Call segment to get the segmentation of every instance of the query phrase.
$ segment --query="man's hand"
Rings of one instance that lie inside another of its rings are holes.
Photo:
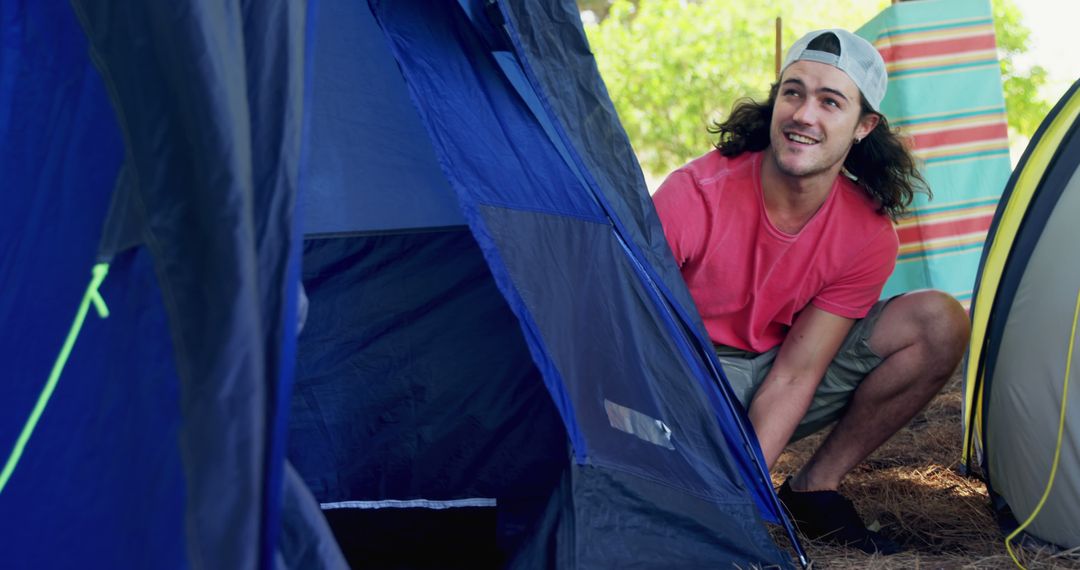
[[[813,396],[827,369],[855,321],[828,312],[809,305],[797,316],[780,349],[772,368],[755,395],[750,407],[749,416],[757,434],[767,464],[771,468],[786,445],[811,404]]]

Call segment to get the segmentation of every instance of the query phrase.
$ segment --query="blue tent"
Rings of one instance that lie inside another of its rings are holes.
[[[0,165],[6,203],[0,228],[2,353],[0,444],[11,447],[0,483],[0,548],[11,567],[332,567],[344,564],[339,546],[353,563],[409,560],[408,538],[426,544],[453,530],[442,565],[480,561],[523,567],[675,567],[743,564],[792,565],[767,534],[763,521],[784,522],[748,421],[734,401],[669,251],[635,160],[596,70],[573,2],[284,2],[26,2],[3,3],[4,49],[0,58]]]

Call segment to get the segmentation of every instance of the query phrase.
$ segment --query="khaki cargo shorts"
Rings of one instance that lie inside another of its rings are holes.
[[[841,417],[854,391],[869,372],[882,362],[882,358],[870,349],[869,340],[874,327],[885,306],[891,298],[877,302],[865,317],[856,321],[827,370],[808,410],[792,437],[793,442],[823,429]],[[724,372],[736,396],[745,408],[749,409],[752,398],[770,370],[780,347],[759,354],[717,344],[715,351],[723,366]]]

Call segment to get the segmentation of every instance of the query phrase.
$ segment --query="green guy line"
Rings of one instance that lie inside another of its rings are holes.
[[[101,318],[108,318],[109,311],[98,289],[108,273],[108,264],[102,263],[94,266],[91,281],[80,304],[76,317],[45,385],[5,464],[0,476],[0,494],[5,487],[21,457],[28,441],[31,436],[53,393],[76,340],[83,325],[91,302]]]

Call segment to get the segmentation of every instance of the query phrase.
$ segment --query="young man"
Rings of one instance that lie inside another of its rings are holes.
[[[888,82],[883,60],[869,43],[845,30],[812,31],[793,45],[766,104],[742,101],[715,131],[721,136],[716,149],[671,174],[654,197],[669,242],[729,380],[749,414],[770,468],[788,442],[838,422],[809,462],[779,489],[779,496],[804,534],[887,554],[898,550],[897,544],[865,528],[851,503],[836,491],[843,476],[920,411],[954,372],[968,341],[968,315],[951,296],[930,289],[877,301],[895,263],[899,243],[891,221],[911,203],[915,184],[925,185],[909,153],[878,112]]]

